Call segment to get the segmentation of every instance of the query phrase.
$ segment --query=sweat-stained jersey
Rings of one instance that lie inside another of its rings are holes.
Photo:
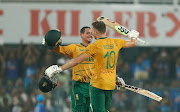
[[[92,56],[94,59],[94,73],[92,77],[92,80],[91,85],[94,87],[105,90],[111,90],[115,89],[116,70],[116,65],[118,57],[118,53],[120,49],[124,47],[126,43],[127,42],[121,39],[113,39],[105,37],[106,38],[101,38],[92,44],[88,46],[85,52],[83,52],[89,56]]]
[[[74,67],[73,68],[72,74],[73,74],[72,80],[75,81],[77,81],[89,83],[94,70],[94,59],[91,57],[89,57],[88,60],[82,62],[76,66]],[[60,53],[64,55],[67,55],[71,57],[72,58],[74,58],[78,56],[83,52],[85,51],[87,47],[85,46],[81,43],[79,44],[73,44],[66,46],[59,46],[59,48],[54,49],[55,52]]]

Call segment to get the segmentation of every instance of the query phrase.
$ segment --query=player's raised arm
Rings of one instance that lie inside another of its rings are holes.
[[[126,41],[126,43],[124,47],[124,48],[128,48],[133,47],[137,45],[137,39],[139,35],[139,31],[138,33],[136,30],[132,30],[130,31],[128,36],[130,36],[128,37],[132,39],[130,41]]]
[[[83,53],[81,54],[77,57],[72,59],[62,66],[61,67],[62,71],[63,71],[69,68],[73,67],[86,60],[90,57],[89,56]]]
[[[133,47],[137,45],[137,40],[132,38],[131,37],[131,41],[126,41],[126,43],[124,47],[124,48],[128,48]]]

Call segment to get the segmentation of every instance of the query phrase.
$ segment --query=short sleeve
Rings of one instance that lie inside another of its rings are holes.
[[[58,48],[54,49],[54,51],[61,54],[70,56],[72,58],[73,57],[73,53],[76,47],[76,44],[70,44],[72,45],[64,46],[59,46]]]
[[[97,52],[97,48],[95,44],[94,43],[89,45],[88,46],[85,52],[84,53],[91,57],[91,56],[94,57],[95,56]]]
[[[122,39],[115,39],[115,40],[117,44],[119,49],[122,48],[124,48],[126,44],[126,41]]]

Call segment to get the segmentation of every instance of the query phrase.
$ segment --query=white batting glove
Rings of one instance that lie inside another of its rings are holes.
[[[116,82],[117,90],[119,90],[124,91],[125,89],[125,83],[123,79],[117,76],[116,77]]]
[[[58,65],[53,65],[49,67],[45,70],[45,75],[46,75],[50,78],[54,76],[56,74],[62,72],[62,71],[61,67],[58,67]]]
[[[42,45],[45,45],[45,38],[43,38],[42,43]]]
[[[125,83],[123,79],[119,77],[117,77],[118,82],[119,82],[123,85],[121,86],[125,86]]]
[[[130,32],[129,30],[128,36],[129,38],[133,38],[137,39],[139,36],[139,32],[135,30],[131,30]]]

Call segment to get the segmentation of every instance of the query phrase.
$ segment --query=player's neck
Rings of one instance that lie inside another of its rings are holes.
[[[87,41],[82,41],[82,44],[85,46],[87,46],[91,43],[85,42]]]
[[[99,38],[103,38],[107,37],[106,34],[101,34],[103,35],[99,35],[98,38],[99,40]]]

